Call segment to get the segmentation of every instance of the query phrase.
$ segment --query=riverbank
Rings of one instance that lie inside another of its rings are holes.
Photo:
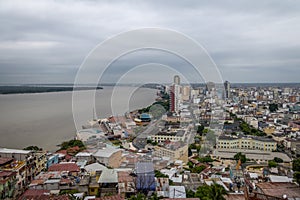
[[[72,92],[56,92],[52,93],[44,93],[13,95],[0,95],[0,147],[15,148],[23,149],[28,146],[38,146],[46,150],[53,151],[57,150],[57,145],[64,141],[67,141],[75,137],[76,130],[74,125],[72,109]],[[113,113],[111,109],[111,99],[114,87],[105,87],[101,90],[97,90],[95,98],[95,110],[97,113],[98,118],[105,118],[112,115]],[[145,107],[152,104],[155,100],[156,94],[156,90],[144,88],[139,88],[132,96],[129,103],[129,109],[133,110]],[[116,99],[116,104],[123,103],[123,99],[127,96],[126,89],[118,95],[124,98]],[[90,102],[83,98],[80,102],[80,106],[79,113],[83,112],[87,102]],[[86,116],[83,116],[84,120],[79,123],[85,124],[88,119],[92,119],[93,115],[92,109]],[[84,93],[89,91],[80,91]]]

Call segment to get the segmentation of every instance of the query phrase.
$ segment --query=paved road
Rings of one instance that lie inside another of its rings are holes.
[[[162,120],[157,120],[152,122],[148,125],[146,130],[145,130],[139,134],[137,136],[133,141],[133,145],[137,148],[139,149],[143,149],[147,143],[147,137],[153,135],[154,135],[159,132],[159,124],[164,122],[160,121]]]

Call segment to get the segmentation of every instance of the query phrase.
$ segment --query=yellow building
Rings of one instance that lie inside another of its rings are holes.
[[[277,142],[270,138],[261,137],[249,136],[240,135],[238,136],[233,136],[221,135],[217,140],[217,149],[249,149],[253,150],[270,151],[275,151],[277,148]]]
[[[154,135],[151,136],[151,139],[156,142],[159,143],[166,141],[176,142],[179,141],[184,141],[186,137],[187,133],[187,129],[185,130],[174,130],[166,132],[159,132],[158,134]]]
[[[274,133],[275,131],[275,127],[267,127],[263,129],[264,133],[267,133],[265,134],[270,135]]]
[[[161,157],[168,157],[173,161],[177,160],[181,160],[186,163],[188,162],[188,145],[181,142],[172,142],[162,146],[154,146],[154,156]]]

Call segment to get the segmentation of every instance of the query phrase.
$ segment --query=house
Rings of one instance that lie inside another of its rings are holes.
[[[271,197],[283,198],[284,194],[286,197],[286,199],[299,199],[300,197],[300,187],[297,185],[293,183],[279,182],[275,183],[267,182],[263,182],[261,183],[257,183],[256,186],[256,193],[253,195],[262,196],[257,194],[262,194],[268,196],[268,199],[271,199]]]
[[[177,198],[175,199],[182,198],[186,198],[186,194],[185,187],[183,186],[169,186],[169,198]]]
[[[56,171],[61,172],[66,171],[70,174],[74,176],[77,176],[79,174],[80,170],[80,169],[76,163],[62,162],[62,163],[51,165],[48,170],[48,171],[52,172],[50,171]]]
[[[123,197],[128,197],[134,194],[136,189],[135,182],[135,177],[132,176],[130,171],[119,171],[118,174],[118,193]]]
[[[59,160],[59,155],[57,154],[53,154],[55,155],[50,155],[47,160],[46,165],[46,169],[49,169],[50,166],[54,164],[58,164]]]
[[[163,145],[153,146],[154,150],[153,155],[159,157],[169,157],[171,161],[181,160],[182,161],[186,163],[188,162],[188,145],[184,143],[180,142],[169,142],[171,143],[166,143]]]
[[[16,181],[16,172],[10,171],[0,171],[0,199],[3,199],[15,197],[14,196]]]
[[[96,151],[93,155],[96,159],[99,162],[103,164],[108,167],[116,168],[120,166],[122,159],[121,161],[122,155],[122,150],[109,145],[105,145],[107,146],[103,148]]]
[[[108,194],[117,194],[118,192],[118,187],[117,189],[118,183],[118,174],[116,170],[112,169],[107,169],[103,170],[98,181],[98,182],[100,185],[99,191],[100,195],[100,196],[104,196]]]

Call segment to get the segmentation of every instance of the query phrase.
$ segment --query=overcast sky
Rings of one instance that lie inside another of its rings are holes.
[[[0,0],[0,83],[72,83],[79,67],[90,51],[99,43],[121,32],[147,27],[158,27],[176,30],[189,36],[201,44],[207,51],[217,65],[224,80],[232,82],[299,82],[300,66],[300,1],[294,0],[223,1],[178,1],[83,1],[53,1],[23,1],[8,1]],[[157,57],[157,52],[147,52],[148,60],[144,60],[140,53],[128,55],[113,64],[116,65],[136,65],[156,61],[163,64],[172,63],[178,59],[173,56],[161,54]]]

